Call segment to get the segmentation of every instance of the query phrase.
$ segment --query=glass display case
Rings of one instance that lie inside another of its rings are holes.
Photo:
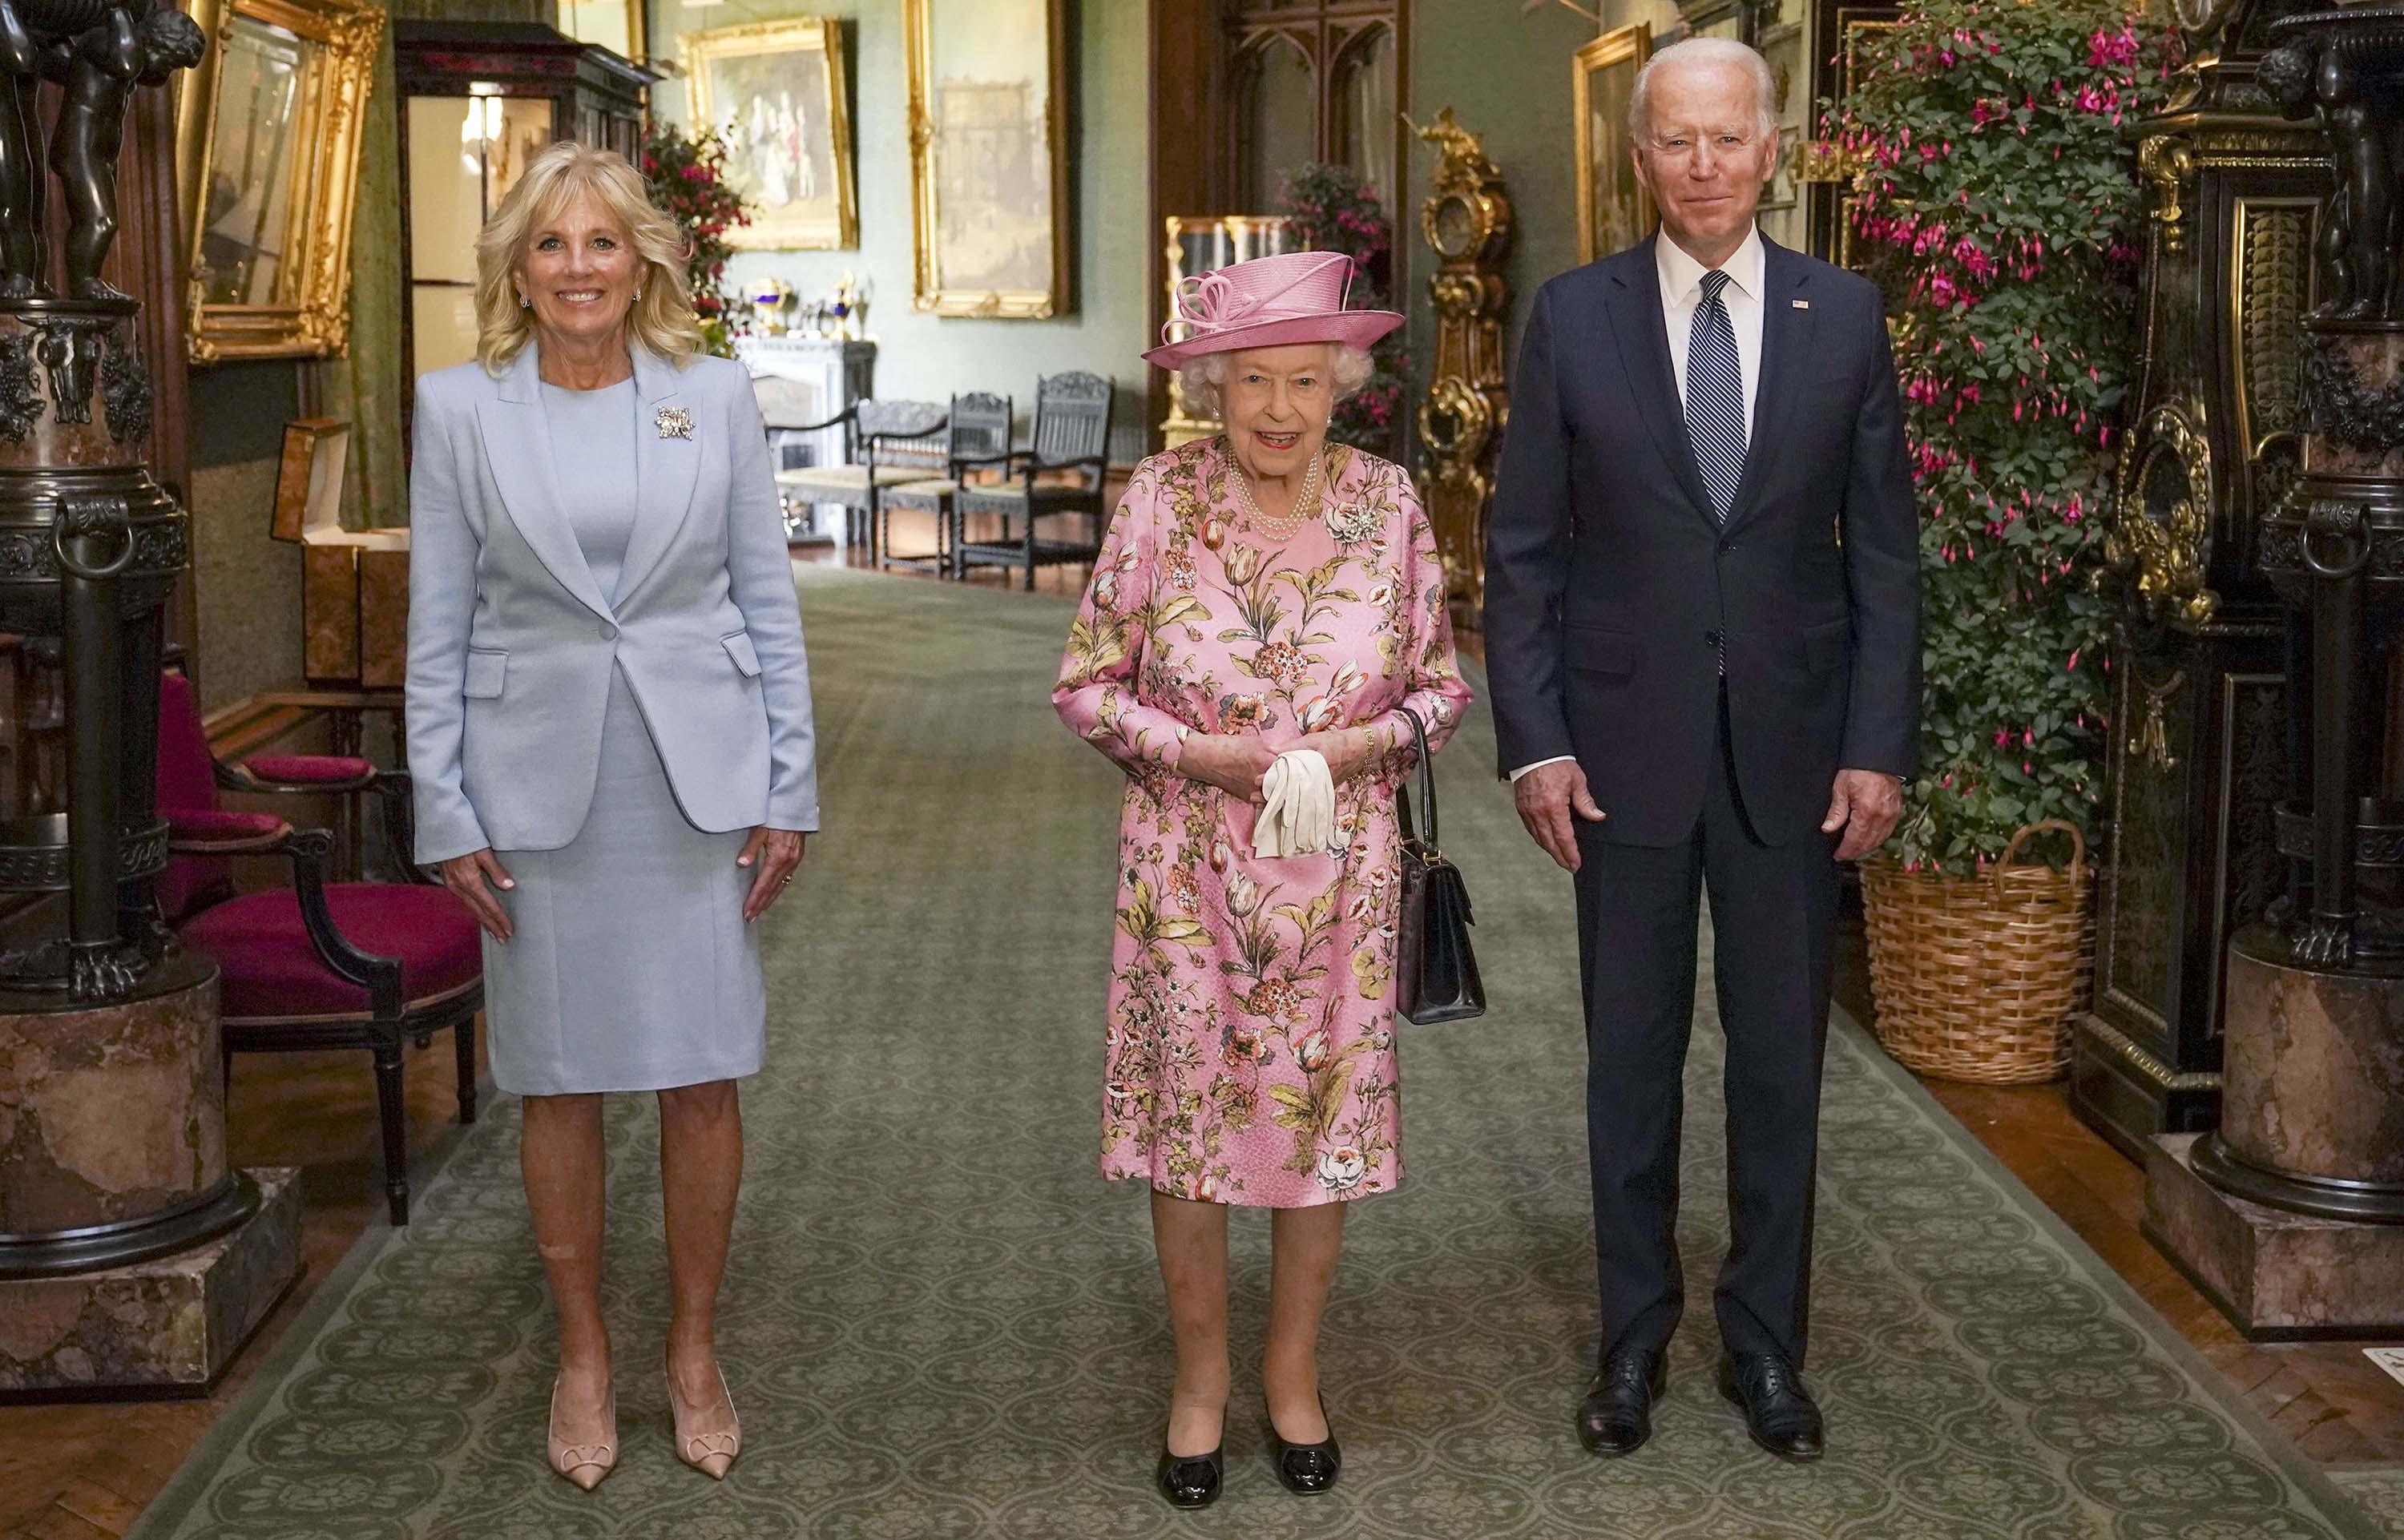
[[[583,43],[540,23],[399,21],[395,25],[404,213],[403,217],[404,373],[408,377],[470,359],[476,346],[474,238],[535,153],[562,136],[638,157],[647,89],[658,77],[606,48]]]

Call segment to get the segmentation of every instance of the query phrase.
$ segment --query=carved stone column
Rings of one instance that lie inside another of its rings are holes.
[[[1500,270],[1512,232],[1512,209],[1499,171],[1486,156],[1478,137],[1461,127],[1448,105],[1419,133],[1442,157],[1421,212],[1422,231],[1441,263],[1427,287],[1437,319],[1435,359],[1417,422],[1427,458],[1421,486],[1457,615],[1474,626],[1482,600],[1484,520],[1493,462],[1508,415],[1508,392],[1503,348],[1508,293]]]
[[[2404,203],[2397,134],[2404,127],[2404,7],[2353,7],[2282,19],[2257,73],[2264,91],[2292,116],[2313,116],[2332,147],[2335,189],[2321,209],[2317,251],[2323,299],[2301,325],[2303,400],[2300,477],[2263,520],[2256,559],[2299,633],[2294,794],[2276,809],[2277,847],[2291,866],[2286,892],[2230,945],[2222,1126],[2198,1140],[2164,1140],[2149,1163],[2148,1229],[2252,1336],[2404,1331],[2404,765],[2387,752],[2403,702],[2388,688],[2404,602],[2404,294],[2396,273]]]

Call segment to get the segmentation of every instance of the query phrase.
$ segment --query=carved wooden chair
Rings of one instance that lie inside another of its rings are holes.
[[[932,567],[941,575],[958,576],[955,553],[960,535],[956,499],[975,467],[989,468],[984,474],[996,481],[1010,454],[1013,409],[1012,399],[985,392],[953,396],[948,415],[946,465],[943,476],[900,483],[885,492],[882,511],[915,510],[931,514],[936,531],[936,548],[931,557],[894,556],[888,551],[887,560]]]
[[[832,418],[791,430],[805,433],[841,427],[846,456],[841,464],[799,468],[776,472],[780,493],[791,503],[838,503],[846,511],[846,546],[866,542],[872,560],[881,560],[881,504],[886,489],[942,472],[946,463],[944,409],[931,402],[862,399]]]
[[[963,538],[955,544],[956,572],[978,566],[1020,567],[1031,590],[1038,566],[1095,561],[1106,522],[1103,491],[1115,387],[1111,379],[1086,372],[1069,372],[1039,379],[1031,447],[987,462],[963,461],[960,468],[972,470],[982,464],[999,465],[1008,479],[995,486],[962,486],[955,497],[955,521],[964,527],[970,519],[988,515],[1000,525],[998,537],[971,541]],[[1069,514],[1090,519],[1088,532],[1072,539],[1043,538],[1043,523]]]
[[[333,836],[325,830],[298,830],[273,815],[228,811],[217,805],[219,787],[247,791],[297,789],[254,786],[214,762],[189,680],[162,675],[157,796],[175,858],[157,882],[161,916],[182,945],[208,954],[219,964],[222,1046],[229,1083],[236,1052],[367,1047],[372,1053],[387,1200],[392,1224],[406,1225],[408,1210],[402,1043],[411,1039],[423,1050],[437,1031],[453,1030],[460,1122],[472,1123],[475,1112],[475,1020],[482,1002],[481,936],[472,917],[446,889],[425,882],[331,883],[327,878]],[[237,894],[230,876],[232,857],[279,856],[290,864],[293,886]],[[384,773],[374,786],[346,787],[352,792],[408,795],[407,777]],[[340,786],[329,767],[305,789],[322,791]]]

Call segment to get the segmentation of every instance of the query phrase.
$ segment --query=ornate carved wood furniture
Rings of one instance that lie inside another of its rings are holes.
[[[2183,7],[2189,57],[2169,111],[2133,128],[2149,201],[2138,367],[2133,371],[2109,551],[2117,565],[2106,586],[2117,604],[2094,1010],[2074,1020],[2070,1101],[2079,1115],[2139,1160],[2156,1133],[2208,1128],[2218,1114],[2227,998],[2225,943],[2284,890],[2273,809],[2286,790],[2288,694],[2284,616],[2256,561],[2264,521],[2298,471],[2299,355],[2295,322],[2309,302],[2310,256],[2328,158],[2309,127],[2285,121],[2256,79],[2270,24],[2291,0],[2232,0],[2214,7]]]
[[[2272,23],[2256,79],[2287,113],[2314,116],[2332,150],[2335,189],[2322,209],[2317,251],[2322,300],[2302,324],[2300,475],[2262,516],[2254,559],[2302,632],[2292,697],[2295,794],[2276,809],[2276,847],[2287,865],[2286,892],[2236,935],[2229,953],[2223,1114],[2218,1128],[2197,1139],[2159,1139],[2148,1163],[2147,1229],[2250,1337],[2404,1332],[2404,662],[2396,646],[2404,614],[2404,299],[2395,273],[2404,204],[2404,7],[2355,5],[2286,17]]]
[[[956,516],[964,526],[971,518],[988,517],[999,520],[1001,533],[994,539],[960,540],[955,547],[955,566],[962,574],[972,566],[1019,566],[1031,591],[1038,566],[1093,562],[1097,555],[1106,516],[1103,490],[1116,386],[1109,377],[1073,371],[1039,379],[1030,448],[1005,455],[999,464],[1006,481],[991,486],[963,485],[955,497]],[[1084,533],[1072,538],[1043,538],[1044,520],[1078,515],[1089,521]],[[962,469],[976,469],[979,462],[965,460]]]
[[[272,815],[220,811],[215,794],[221,783],[189,683],[172,673],[161,678],[159,784],[176,857],[161,888],[162,912],[186,945],[218,964],[224,1076],[239,1052],[366,1047],[373,1055],[388,1209],[393,1225],[407,1224],[408,1197],[402,1044],[408,1039],[426,1048],[436,1031],[454,1030],[460,1120],[473,1122],[476,1083],[474,1022],[482,1001],[481,942],[475,923],[446,889],[429,883],[334,883],[328,880],[333,838],[326,830],[297,830]],[[290,861],[294,885],[231,897],[216,873],[235,856],[276,856]],[[378,777],[370,766],[366,777],[311,788],[374,792],[407,801],[406,777]]]
[[[1011,398],[985,393],[954,395],[947,417],[945,475],[904,483],[891,488],[883,498],[884,512],[903,509],[929,513],[936,531],[936,549],[930,557],[893,557],[886,559],[932,567],[940,575],[957,577],[963,572],[955,553],[962,536],[956,495],[975,472],[990,482],[1009,461],[1013,409]]]
[[[645,89],[659,77],[604,49],[582,44],[541,23],[404,20],[394,22],[401,153],[404,380],[474,357],[474,235],[522,172],[528,158],[555,138],[567,138],[638,157]]]
[[[1501,270],[1512,232],[1512,208],[1500,173],[1486,156],[1478,137],[1461,127],[1448,105],[1419,135],[1435,147],[1441,159],[1421,214],[1421,229],[1441,264],[1427,287],[1437,318],[1436,354],[1425,397],[1419,409],[1419,431],[1429,460],[1423,482],[1426,503],[1447,574],[1448,598],[1473,619],[1482,603],[1482,554],[1490,471],[1509,413],[1503,337],[1509,295]]]
[[[823,421],[800,426],[794,430],[803,434],[839,433],[842,445],[841,460],[776,473],[780,490],[789,502],[840,505],[846,512],[846,545],[865,543],[873,559],[881,559],[877,539],[881,497],[888,489],[936,474],[944,465],[944,409],[932,402],[862,399]]]

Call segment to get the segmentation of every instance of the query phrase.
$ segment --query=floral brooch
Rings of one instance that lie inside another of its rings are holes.
[[[1323,513],[1324,523],[1334,539],[1341,545],[1354,545],[1368,540],[1379,531],[1384,522],[1380,512],[1361,502],[1329,503]]]
[[[656,413],[654,422],[661,439],[677,439],[691,440],[692,432],[692,421],[690,412],[682,407],[663,407]]]

